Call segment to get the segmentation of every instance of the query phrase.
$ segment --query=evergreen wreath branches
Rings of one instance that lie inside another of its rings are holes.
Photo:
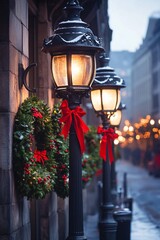
[[[55,103],[52,115],[53,132],[56,137],[55,140],[56,151],[55,158],[57,167],[56,170],[57,171],[56,174],[57,178],[55,180],[55,184],[54,189],[57,194],[60,198],[64,198],[68,197],[69,193],[69,143],[68,138],[66,139],[60,134],[62,125],[59,121],[60,117],[61,119],[61,114],[60,105]]]
[[[15,118],[13,137],[13,164],[15,175],[16,184],[20,194],[27,197],[29,199],[40,199],[45,197],[45,195],[53,190],[55,182],[56,165],[55,158],[56,149],[54,141],[53,128],[51,118],[50,110],[46,104],[42,101],[38,100],[36,96],[26,99],[19,108],[19,109]]]

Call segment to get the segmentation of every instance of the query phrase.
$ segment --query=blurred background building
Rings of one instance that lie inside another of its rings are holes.
[[[152,15],[149,19],[149,21],[146,35],[143,42],[139,48],[135,53],[133,58],[132,73],[132,100],[133,98],[131,109],[132,107],[132,115],[131,118],[133,122],[137,121],[142,117],[146,116],[148,114],[157,119],[160,117],[160,80],[159,82],[160,76],[160,12]],[[133,114],[135,112],[137,114]]]

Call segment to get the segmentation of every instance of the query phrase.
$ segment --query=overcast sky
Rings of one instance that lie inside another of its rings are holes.
[[[160,12],[160,0],[108,0],[109,8],[109,22],[110,26],[113,31],[111,46],[111,50],[114,51],[124,50],[135,51],[139,46],[142,42],[142,41],[145,36],[148,24],[148,20],[152,13],[156,12]]]

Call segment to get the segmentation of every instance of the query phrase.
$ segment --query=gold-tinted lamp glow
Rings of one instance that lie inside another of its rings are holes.
[[[120,95],[120,90],[114,89],[96,89],[91,91],[91,99],[93,106],[96,112],[97,111],[107,111],[111,112],[116,110],[118,107],[120,103],[121,98]]]
[[[110,125],[113,126],[119,126],[119,125],[121,121],[122,115],[122,111],[121,110],[117,110],[110,118]]]
[[[91,84],[92,79],[94,75],[95,69],[95,63],[93,60],[93,56],[78,54],[73,54],[71,55],[63,55],[53,56],[52,59],[52,72],[55,83],[57,87],[78,86],[90,86]]]

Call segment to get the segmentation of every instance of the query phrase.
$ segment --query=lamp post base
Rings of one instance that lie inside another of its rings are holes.
[[[116,222],[113,217],[113,213],[114,207],[112,204],[109,204],[101,206],[101,219],[99,223],[99,228],[100,240],[116,240],[117,223]]]

